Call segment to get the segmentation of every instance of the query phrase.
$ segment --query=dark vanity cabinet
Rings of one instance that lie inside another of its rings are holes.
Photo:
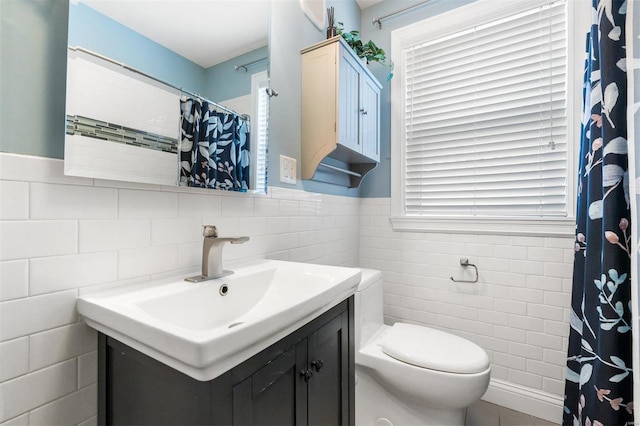
[[[98,422],[102,425],[355,425],[354,403],[355,373],[354,363],[353,296],[249,359],[209,382],[198,381],[103,334],[99,334],[99,405]]]

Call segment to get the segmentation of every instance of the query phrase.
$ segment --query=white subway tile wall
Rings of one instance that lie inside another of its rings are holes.
[[[251,259],[267,258],[382,269],[385,280],[385,315],[387,323],[400,320],[436,327],[470,339],[488,351],[492,362],[492,377],[562,396],[572,269],[572,239],[559,238],[393,232],[389,224],[390,200],[342,197],[274,187],[266,197],[66,177],[60,160],[0,153],[0,385],[0,425],[49,424],[96,425],[96,378],[97,358],[95,332],[82,323],[75,312],[75,297],[88,291],[135,283],[167,275],[188,274],[199,268],[201,260],[201,224],[216,224],[222,235],[250,235],[249,243],[225,246],[224,259],[228,266]],[[449,276],[468,277],[459,265],[459,257],[467,257],[479,267],[479,284],[452,283]]]
[[[179,96],[178,91],[126,70],[119,66],[107,63],[81,52],[70,52],[68,59],[67,99],[66,103],[68,115],[79,115],[148,132],[178,138],[180,116],[176,112],[176,107]],[[147,107],[154,104],[154,108]]]
[[[63,161],[43,158],[0,153],[0,425],[96,425],[97,335],[78,318],[75,307],[76,296],[91,290],[135,283],[167,275],[190,275],[200,267],[202,246],[201,224],[216,224],[221,235],[235,236],[248,235],[251,241],[241,245],[228,245],[224,251],[225,266],[253,259],[268,258],[347,266],[358,266],[359,202],[357,198],[308,193],[284,188],[273,188],[267,196],[231,194],[203,190],[122,183],[63,176]]]
[[[120,66],[103,61],[79,51],[74,52],[70,51],[67,64],[67,84],[66,115],[71,116],[79,116],[137,130],[165,136],[176,140],[179,138],[180,116],[178,108],[180,96],[179,91],[132,72]],[[67,170],[78,176],[93,176],[110,177],[117,176],[122,180],[136,180],[142,182],[160,182],[169,185],[177,179],[171,172],[166,173],[167,168],[157,166],[162,163],[170,168],[177,162],[177,154],[155,150],[140,149],[135,146],[92,138],[84,135],[66,135],[65,155],[68,159]],[[91,191],[91,196],[100,198],[100,192]],[[100,212],[102,203],[96,203],[95,209]],[[40,200],[46,206],[46,200]],[[86,213],[96,213],[90,210]]]
[[[359,266],[382,270],[385,281],[384,304],[385,322],[403,321],[435,327],[461,336],[477,343],[487,351],[492,362],[492,377],[559,396],[563,396],[573,255],[573,238],[562,238],[428,233],[394,232],[390,225],[390,198],[371,198],[360,200],[360,225]],[[468,278],[470,273],[459,266],[459,258],[467,258],[479,267],[479,280],[477,284],[453,283],[449,277]]]

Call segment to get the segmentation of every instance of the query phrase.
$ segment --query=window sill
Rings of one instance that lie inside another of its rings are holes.
[[[422,217],[392,216],[390,220],[394,231],[405,232],[450,233],[526,236],[555,237],[575,237],[575,218],[540,218],[536,219],[514,218],[488,218],[484,217],[468,218]]]

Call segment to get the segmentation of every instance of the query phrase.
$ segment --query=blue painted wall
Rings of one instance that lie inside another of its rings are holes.
[[[270,107],[269,181],[269,186],[281,186],[318,192],[354,196],[359,196],[359,189],[353,189],[317,182],[300,180],[301,136],[301,66],[300,51],[304,48],[326,39],[326,29],[318,30],[306,17],[300,8],[298,1],[272,1],[270,52],[270,86],[279,92],[279,97],[271,98]],[[337,21],[343,22],[348,29],[360,29],[360,11],[354,0],[329,0],[326,7],[334,7]],[[297,185],[280,184],[279,179],[279,155],[284,155],[298,160]]]
[[[201,94],[210,99],[217,102],[246,95],[251,93],[251,75],[268,69],[268,48],[265,46],[216,65],[207,69],[205,75],[205,84]],[[266,59],[248,67],[246,72],[242,69],[236,71],[234,66],[245,64],[262,58]]]
[[[0,86],[0,151],[57,158],[62,158],[64,147],[66,79],[66,62],[68,4],[67,0],[42,1],[32,0],[10,1],[0,0]]]
[[[71,4],[69,8],[69,21],[68,42],[69,46],[80,46],[99,53],[145,72],[155,77],[191,91],[202,93],[206,83],[206,70],[202,67],[104,15],[79,2],[78,6]]]

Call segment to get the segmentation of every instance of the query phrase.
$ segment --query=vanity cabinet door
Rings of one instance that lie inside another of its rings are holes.
[[[310,329],[306,337],[280,355],[268,362],[265,366],[234,386],[233,391],[233,425],[299,425],[336,426],[353,424],[352,411],[353,406],[350,377],[353,367],[350,362],[352,350],[349,339],[350,328],[349,311],[342,309]]]
[[[348,312],[343,312],[308,337],[308,362],[313,375],[308,384],[308,413],[309,425],[349,425],[349,357]]]
[[[268,426],[307,425],[306,407],[307,389],[304,377],[300,375],[301,366],[306,365],[306,340],[291,348],[243,381],[233,387],[233,425],[261,425]]]

